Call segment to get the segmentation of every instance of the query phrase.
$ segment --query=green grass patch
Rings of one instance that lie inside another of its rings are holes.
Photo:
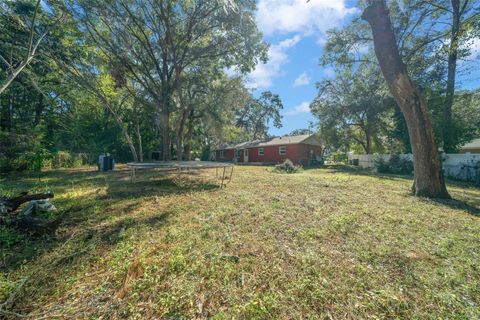
[[[227,187],[220,190],[214,172],[204,172],[200,175],[164,176],[150,172],[139,173],[139,182],[132,184],[124,167],[120,166],[118,172],[100,173],[91,168],[54,170],[42,173],[41,179],[24,175],[2,178],[0,191],[11,195],[24,190],[51,190],[56,194],[53,202],[58,210],[52,218],[62,217],[62,221],[55,233],[35,237],[4,226],[0,228],[1,259],[0,264],[0,304],[24,278],[30,277],[8,309],[34,318],[39,315],[61,318],[200,319],[204,318],[223,319],[480,319],[480,189],[461,183],[449,183],[449,190],[455,201],[438,201],[416,198],[410,195],[411,177],[391,175],[375,175],[346,167],[333,167],[303,170],[291,175],[276,173],[265,167],[237,167]]]

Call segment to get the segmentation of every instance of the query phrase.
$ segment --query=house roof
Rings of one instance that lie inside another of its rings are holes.
[[[216,148],[217,150],[228,149],[243,149],[258,145],[261,141],[262,140],[252,140],[254,141],[249,141],[236,144],[223,144],[219,146]]]
[[[242,149],[256,147],[263,147],[280,145],[297,144],[302,143],[304,144],[321,145],[320,141],[315,135],[311,135],[307,134],[307,135],[288,136],[280,137],[276,137],[270,140],[266,141],[257,140],[249,141],[241,143],[234,145],[224,145],[220,146],[217,150],[222,149]]]
[[[480,138],[474,140],[469,143],[468,143],[461,147],[461,150],[479,149],[480,149]]]
[[[289,136],[279,137],[274,138],[271,140],[266,142],[262,142],[258,145],[260,146],[269,146],[276,145],[295,144],[302,143],[313,135],[308,134],[306,135]]]

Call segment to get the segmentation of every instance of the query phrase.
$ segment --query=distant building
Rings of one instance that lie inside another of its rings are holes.
[[[274,138],[267,141],[258,140],[245,142],[234,145],[224,145],[217,148],[215,152],[215,161],[229,161],[241,163],[272,164],[280,163],[288,159],[297,164],[308,165],[312,163],[312,161],[321,156],[323,147],[318,137],[314,135],[305,135],[289,136]]]
[[[461,154],[468,153],[480,153],[480,138],[478,138],[466,144],[460,148],[459,153],[463,153]]]

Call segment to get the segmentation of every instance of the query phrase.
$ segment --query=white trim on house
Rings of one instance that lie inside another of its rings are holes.
[[[258,148],[258,155],[260,156],[264,156],[264,148],[262,147],[260,148]]]
[[[220,158],[220,159],[224,159],[225,158],[224,151],[225,150],[220,150],[220,156],[219,154]]]
[[[287,153],[287,151],[286,146],[280,146],[278,147],[279,155],[286,155]]]

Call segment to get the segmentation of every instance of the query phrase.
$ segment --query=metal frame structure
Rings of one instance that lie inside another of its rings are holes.
[[[131,181],[134,182],[136,181],[136,171],[139,170],[151,169],[155,169],[162,172],[176,172],[180,174],[186,172],[197,170],[216,169],[216,178],[219,178],[219,168],[221,172],[221,181],[220,188],[222,188],[228,184],[231,180],[233,175],[233,171],[234,165],[231,163],[216,162],[208,161],[154,161],[152,162],[135,162],[127,163],[127,165],[131,170]],[[228,176],[227,168],[230,168],[230,172]],[[226,177],[229,177],[228,182],[224,182],[227,181]]]

